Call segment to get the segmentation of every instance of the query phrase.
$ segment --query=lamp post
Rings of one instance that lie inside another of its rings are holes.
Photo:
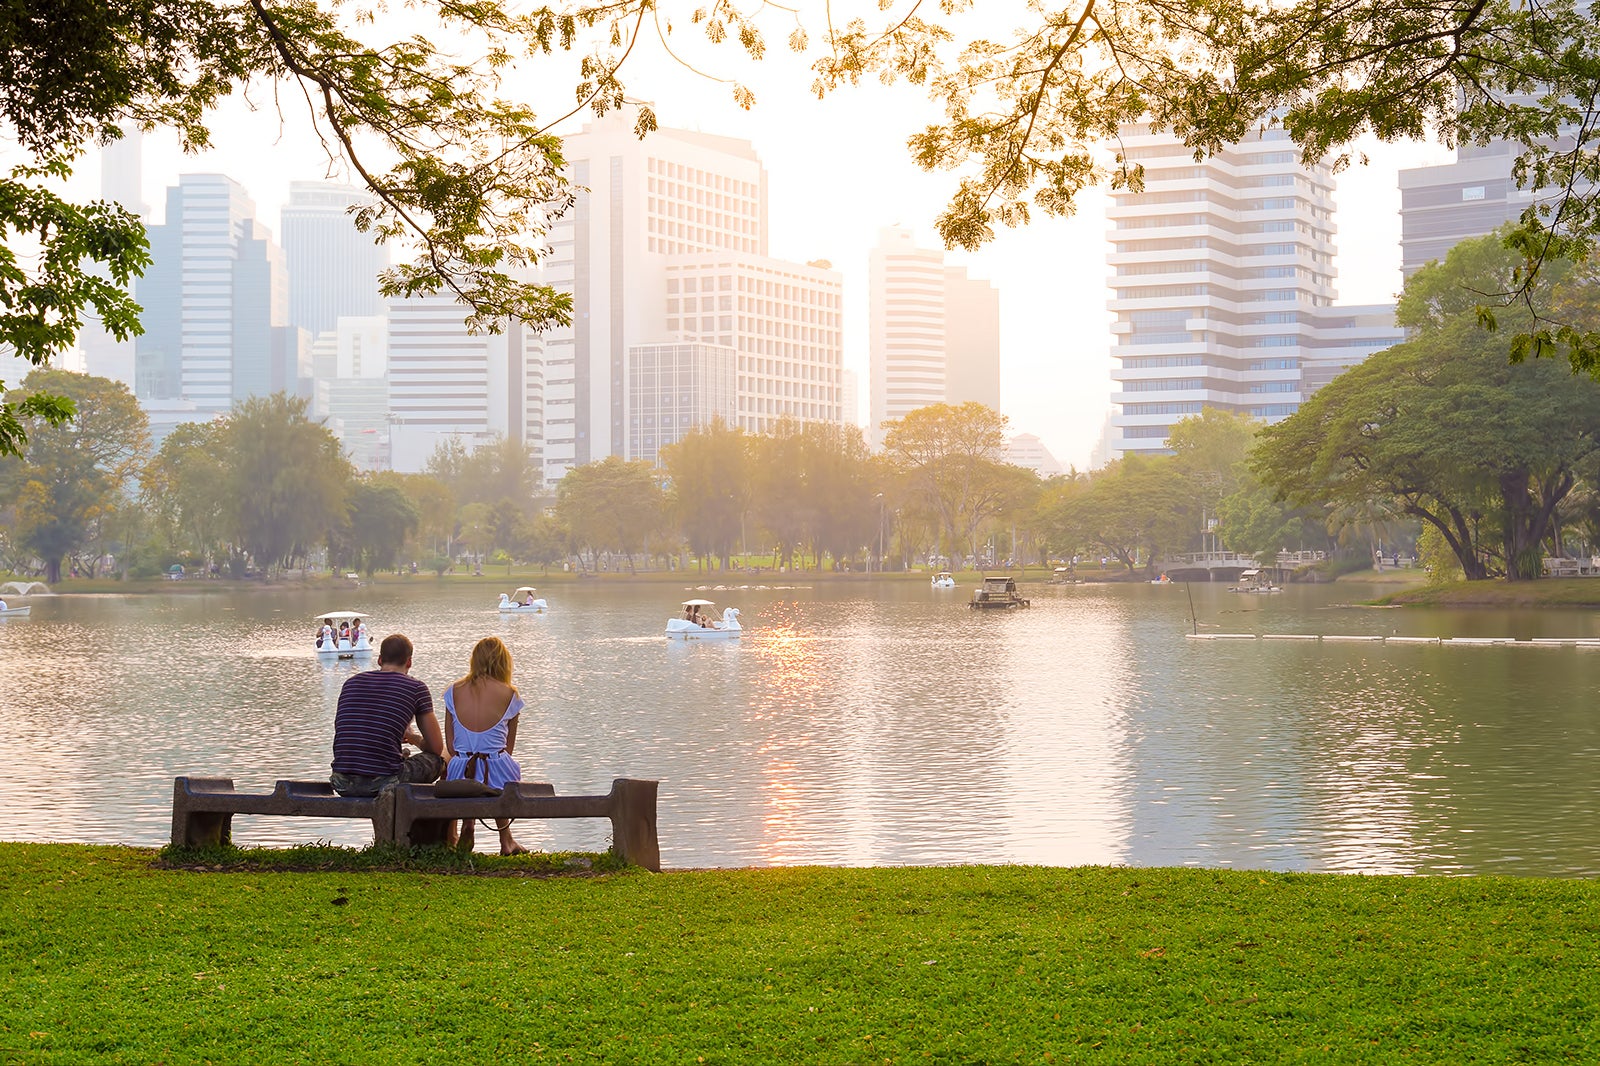
[[[881,575],[883,568],[884,536],[884,494],[880,492],[874,495],[879,503],[879,519],[878,523],[879,541],[877,557],[878,571]]]

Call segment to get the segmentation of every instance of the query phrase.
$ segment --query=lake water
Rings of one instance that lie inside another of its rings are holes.
[[[999,613],[968,611],[972,577],[950,592],[900,582],[703,591],[692,577],[678,584],[610,582],[548,587],[550,614],[501,617],[493,608],[498,590],[419,580],[337,594],[283,591],[36,597],[31,618],[0,621],[0,726],[17,759],[0,784],[4,839],[161,844],[168,840],[173,776],[232,776],[240,789],[268,791],[277,778],[326,778],[337,690],[357,666],[320,663],[307,647],[318,611],[362,609],[376,634],[403,630],[418,644],[414,672],[438,692],[464,669],[472,642],[490,633],[507,640],[527,702],[517,746],[527,779],[551,781],[561,793],[603,793],[619,775],[658,779],[664,867],[996,863],[1174,865],[1332,871],[1593,875],[1600,872],[1600,648],[1190,641],[1187,631],[1599,638],[1593,613],[1381,610],[1348,606],[1375,593],[1360,586],[1295,586],[1275,596],[1238,596],[1219,586],[1024,586],[1033,609]],[[663,624],[691,594],[741,608],[747,633],[738,644],[667,644]],[[238,817],[239,844],[367,843],[365,822]],[[518,823],[519,839],[539,848],[604,849],[610,827],[582,822]]]

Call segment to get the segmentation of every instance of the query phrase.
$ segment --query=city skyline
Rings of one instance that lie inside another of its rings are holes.
[[[992,282],[1004,300],[1002,411],[1010,417],[1010,432],[1037,434],[1062,462],[1085,470],[1110,410],[1111,337],[1104,269],[1108,244],[1103,190],[1094,190],[1071,219],[1042,219],[1021,230],[1000,232],[978,253],[950,252],[948,261]],[[870,247],[883,225],[908,224],[926,242],[948,186],[949,177],[915,169],[898,140],[840,118],[855,111],[838,99],[785,108],[766,102],[753,113],[707,104],[701,124],[748,134],[770,175],[772,254],[800,263],[826,257],[845,277],[844,367],[860,379],[863,405],[870,369],[867,362],[867,263]],[[1391,299],[1400,287],[1397,171],[1403,166],[1451,161],[1454,153],[1437,145],[1367,146],[1373,165],[1355,167],[1338,178],[1335,201],[1340,207],[1339,295],[1342,303]],[[268,219],[287,201],[289,183],[326,170],[327,163],[313,142],[282,126],[276,115],[238,110],[214,151],[185,157],[159,132],[145,141],[145,199],[180,171],[235,166],[253,175],[251,193]],[[92,188],[99,177],[93,165],[81,168],[75,180]],[[276,139],[269,163],[252,147]],[[811,149],[825,134],[829,148],[824,157]],[[781,130],[761,121],[782,110]]]

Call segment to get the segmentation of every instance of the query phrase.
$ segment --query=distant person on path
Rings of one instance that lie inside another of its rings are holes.
[[[377,669],[355,674],[344,683],[338,699],[334,729],[331,784],[342,796],[376,796],[384,787],[401,782],[430,783],[438,779],[444,766],[445,743],[426,683],[409,676],[414,648],[407,637],[393,633],[380,644]],[[423,750],[408,757],[401,746],[407,742]]]
[[[525,704],[512,683],[512,656],[499,637],[489,636],[477,642],[472,651],[468,673],[444,691],[443,700],[446,711],[445,740],[448,751],[452,752],[445,774],[447,780],[471,778],[497,789],[522,779],[521,767],[513,756],[519,715]],[[527,850],[512,837],[510,820],[497,820],[501,855],[523,854]],[[459,844],[467,851],[473,847],[474,821],[465,818],[460,827]]]

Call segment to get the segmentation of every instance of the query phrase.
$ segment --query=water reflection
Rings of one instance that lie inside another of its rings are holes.
[[[437,693],[464,670],[472,642],[491,631],[508,641],[527,701],[517,752],[529,777],[550,780],[563,792],[604,792],[616,775],[659,778],[663,859],[670,866],[991,862],[1175,864],[1318,870],[1591,874],[1600,871],[1600,721],[1590,712],[1600,650],[1184,640],[1192,627],[1241,632],[1593,637],[1596,623],[1585,612],[1430,613],[1349,608],[1347,589],[1292,589],[1280,597],[1239,597],[1211,590],[1143,587],[1036,588],[1033,610],[991,615],[920,587],[857,585],[715,594],[743,611],[749,631],[741,644],[667,644],[660,632],[682,591],[667,585],[563,589],[547,615],[499,615],[492,595],[419,580],[415,585],[363,591],[358,603],[376,634],[403,629],[418,644],[415,671]],[[12,839],[163,843],[169,831],[171,778],[179,774],[231,774],[242,788],[268,789],[277,777],[325,777],[338,687],[361,664],[318,662],[307,643],[327,597],[264,591],[252,594],[37,599],[32,617],[0,627],[0,725],[28,755],[29,773],[0,780]],[[240,820],[240,841],[282,844],[317,838],[361,844],[367,832],[349,822]],[[538,847],[604,847],[607,827],[577,822],[519,826],[519,837]],[[46,796],[40,778],[89,786]]]

